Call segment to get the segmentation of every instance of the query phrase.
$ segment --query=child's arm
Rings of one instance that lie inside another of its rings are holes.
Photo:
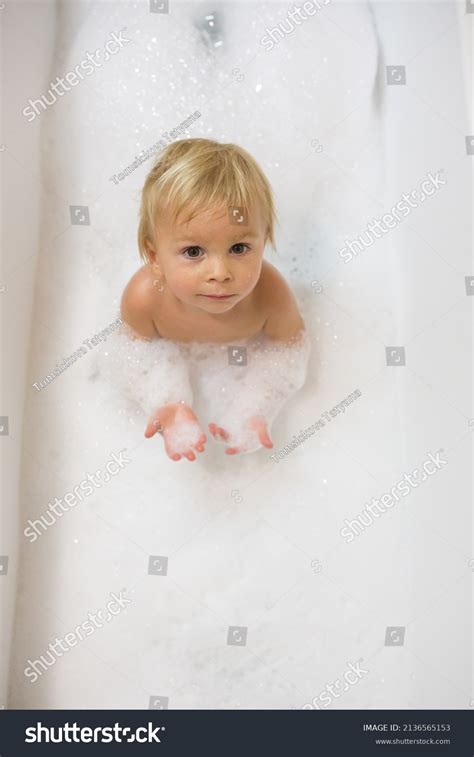
[[[149,283],[149,279],[143,275],[143,267],[133,276],[125,288],[121,301],[121,317],[131,329],[129,331],[131,338],[158,339],[159,335],[154,324],[152,313],[153,313],[153,296],[155,293]]]
[[[276,268],[268,265],[262,293],[264,303],[268,313],[267,319],[263,328],[263,333],[271,340],[293,344],[301,336],[305,326],[297,306],[295,298],[285,279]]]
[[[149,438],[158,432],[163,436],[167,455],[174,460],[179,460],[182,456],[194,461],[196,451],[203,452],[206,438],[192,409],[193,396],[188,374],[188,369],[178,346],[172,341],[159,337],[153,322],[150,293],[150,289],[142,279],[134,277],[124,291],[121,304],[122,325],[108,340],[101,357],[101,365],[104,377],[121,392],[138,403],[149,417],[144,436]]]

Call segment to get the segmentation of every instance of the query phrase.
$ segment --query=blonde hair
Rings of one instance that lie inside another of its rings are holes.
[[[189,221],[200,211],[214,205],[243,208],[247,213],[253,202],[258,202],[262,211],[267,231],[266,239],[275,250],[274,226],[277,219],[272,189],[266,177],[252,156],[240,146],[230,143],[224,144],[204,138],[193,138],[174,142],[166,147],[148,174],[142,190],[138,239],[140,257],[146,262],[150,261],[149,245],[153,246],[154,234],[158,209],[166,207],[172,210],[174,223],[183,212],[184,220]]]

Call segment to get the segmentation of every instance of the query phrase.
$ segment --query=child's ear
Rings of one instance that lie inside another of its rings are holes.
[[[163,275],[161,267],[158,262],[156,252],[153,250],[149,250],[149,263],[154,274],[161,279],[163,278]]]
[[[156,263],[157,255],[155,250],[152,245],[148,240],[146,243],[146,249],[148,261],[149,261],[150,265],[155,265]]]

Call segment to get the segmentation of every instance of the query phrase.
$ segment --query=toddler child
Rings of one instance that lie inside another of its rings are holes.
[[[142,192],[138,243],[143,265],[133,276],[124,290],[121,303],[122,328],[108,341],[105,364],[108,379],[142,406],[148,416],[145,437],[152,438],[157,431],[163,436],[166,452],[172,460],[195,460],[196,454],[204,451],[207,438],[193,408],[193,388],[184,346],[191,343],[219,344],[228,347],[227,372],[223,368],[220,391],[230,394],[220,417],[209,418],[208,431],[227,445],[226,454],[252,451],[261,447],[271,448],[270,424],[283,404],[304,383],[309,347],[305,326],[292,293],[283,276],[263,256],[267,241],[274,247],[275,208],[270,184],[253,157],[240,146],[196,138],[173,142],[162,152],[147,177]],[[206,376],[208,393],[216,377]]]

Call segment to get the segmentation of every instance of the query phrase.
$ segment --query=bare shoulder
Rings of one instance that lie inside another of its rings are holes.
[[[156,298],[153,297],[154,292],[153,285],[154,274],[148,265],[144,265],[133,275],[126,286],[122,295],[121,304],[121,318],[139,335],[146,338],[155,338],[159,336],[154,325],[153,316],[153,306],[156,302]]]
[[[293,338],[304,328],[304,323],[299,311],[294,295],[287,281],[277,268],[267,261],[263,261],[260,283],[261,289],[261,295],[267,315],[263,331],[269,338],[277,340],[285,340]]]
[[[273,264],[266,260],[263,260],[262,265],[260,280],[261,285],[266,289],[271,289],[274,284],[282,284],[288,286],[286,281],[283,276]]]

